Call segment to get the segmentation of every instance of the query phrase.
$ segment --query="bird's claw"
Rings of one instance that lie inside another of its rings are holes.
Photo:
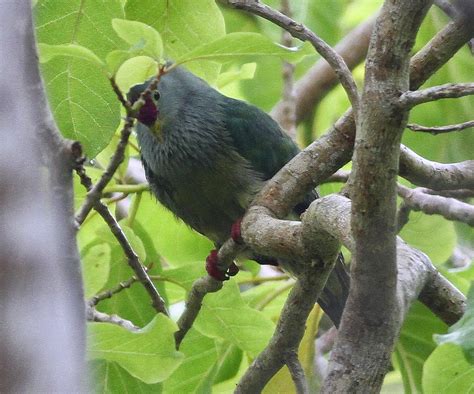
[[[206,259],[206,270],[210,276],[217,280],[222,281],[228,280],[230,276],[235,276],[239,271],[239,269],[233,261],[226,271],[224,271],[219,267],[218,252],[215,248],[209,254]]]

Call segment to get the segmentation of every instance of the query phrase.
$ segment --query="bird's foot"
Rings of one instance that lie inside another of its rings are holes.
[[[242,219],[240,218],[232,224],[231,229],[231,237],[236,244],[240,245],[244,244],[244,242],[241,233],[241,225]]]
[[[230,276],[235,276],[239,271],[239,269],[233,261],[226,271],[224,271],[219,267],[218,252],[216,249],[210,251],[210,253],[206,259],[206,270],[210,276],[217,280],[223,281],[228,280]]]

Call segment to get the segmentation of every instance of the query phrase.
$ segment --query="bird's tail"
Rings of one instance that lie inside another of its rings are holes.
[[[321,294],[318,300],[320,306],[333,322],[336,327],[339,327],[342,314],[349,292],[350,278],[348,271],[344,263],[344,259],[342,253],[340,253],[337,258],[335,266],[328,279],[326,285]]]

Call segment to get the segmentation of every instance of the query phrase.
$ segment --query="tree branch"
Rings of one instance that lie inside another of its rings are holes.
[[[125,151],[129,137],[132,131],[134,123],[134,118],[130,116],[127,116],[125,123],[121,131],[121,136],[118,145],[106,169],[99,180],[94,186],[91,181],[87,187],[88,191],[87,196],[82,205],[76,214],[76,222],[78,227],[82,224],[87,216],[102,196],[102,192],[112,178],[120,164],[123,162],[125,155]]]
[[[398,194],[403,198],[406,205],[412,210],[417,211],[421,211],[427,214],[438,214],[449,220],[462,222],[474,227],[474,206],[460,201],[454,198],[448,198],[441,196],[437,196],[428,194],[419,189],[410,189],[401,185],[398,185]]]
[[[462,317],[466,306],[466,299],[464,295],[442,276],[429,260],[427,256],[406,244],[401,238],[397,237],[397,263],[398,267],[397,284],[397,303],[407,298],[406,294],[400,298],[400,291],[412,294],[412,300],[416,299],[418,295],[413,292],[416,288],[423,289],[418,298],[440,318],[450,326]],[[355,250],[355,242],[352,234],[350,218],[351,202],[348,198],[333,194],[319,199],[313,202],[310,208],[313,217],[321,227],[332,236],[340,240],[344,246],[352,252]],[[406,269],[426,272],[425,274],[410,276],[402,272]],[[418,285],[412,285],[409,281],[415,281]],[[442,312],[446,307],[446,313]],[[407,303],[405,308],[409,308]]]
[[[75,153],[75,144],[62,138],[58,131],[47,103],[44,86],[39,71],[30,2],[26,1],[2,2],[0,16],[0,46],[2,58],[0,62],[0,83],[2,95],[0,109],[0,133],[2,137],[0,148],[0,198],[2,207],[0,211],[0,267],[0,307],[1,311],[0,392],[69,392],[85,390],[85,316],[79,258],[72,221],[72,164]]]
[[[87,309],[87,320],[92,322],[96,322],[114,324],[119,326],[129,331],[133,332],[137,332],[141,329],[130,321],[125,319],[124,319],[119,316],[115,314],[111,315],[98,311],[94,308],[90,306]]]
[[[399,169],[399,174],[403,177],[416,185],[426,187],[435,190],[474,189],[474,160],[470,160],[458,163],[446,164],[430,161],[418,155],[405,146],[401,146]]]
[[[92,201],[93,207],[102,217],[121,246],[127,258],[128,263],[138,279],[142,284],[152,300],[152,307],[159,313],[168,314],[165,303],[149,276],[145,268],[141,263],[138,256],[133,249],[121,227],[117,221],[108,209],[106,205],[101,202],[100,199],[93,198]],[[85,186],[87,190],[91,190],[92,186],[92,181],[87,175],[82,165],[79,165],[76,170],[81,180],[81,183]],[[87,205],[84,203],[83,207]]]
[[[340,55],[323,40],[302,24],[296,22],[290,18],[262,3],[255,0],[221,0],[223,3],[231,6],[259,16],[270,21],[288,31],[294,37],[304,41],[309,41],[320,55],[330,64],[340,81],[348,96],[353,108],[358,109],[359,96],[357,91],[357,87],[350,71],[346,64]]]
[[[351,285],[336,344],[330,360],[328,376],[321,392],[378,392],[388,369],[391,354],[401,323],[400,309],[404,306],[397,300],[396,191],[400,143],[409,113],[399,108],[399,93],[409,89],[409,69],[410,53],[415,41],[416,34],[426,13],[431,5],[431,1],[405,1],[394,2],[386,1],[377,20],[370,46],[366,67],[365,85],[360,108],[350,183],[352,200],[351,224],[355,245],[351,266]]]
[[[294,90],[296,111],[295,116],[295,121],[298,124],[311,116],[315,107],[338,82],[337,77],[333,69],[325,59],[321,59],[299,80],[295,84]],[[334,49],[345,61],[349,69],[353,69],[364,60],[366,55],[370,37],[373,27],[375,21],[375,17],[371,17],[348,33],[334,48]],[[274,107],[271,112],[271,116],[282,125],[284,113],[284,103],[281,99]]]
[[[430,133],[434,135],[451,132],[456,131],[462,131],[474,127],[474,120],[469,121],[453,125],[441,126],[435,126],[429,127],[416,124],[407,124],[407,128],[413,131],[418,132],[426,132]]]
[[[437,86],[417,91],[408,91],[400,96],[400,105],[406,109],[410,109],[417,105],[424,103],[447,98],[459,98],[474,94],[474,83],[451,83],[443,85]]]

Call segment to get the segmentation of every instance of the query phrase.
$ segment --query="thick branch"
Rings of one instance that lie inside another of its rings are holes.
[[[311,217],[304,216],[302,222],[285,221],[272,218],[268,211],[261,207],[253,206],[243,220],[242,225],[245,243],[257,252],[279,257],[283,260],[290,259],[284,263],[285,267],[297,277],[297,281],[290,294],[283,309],[276,329],[273,336],[265,350],[256,358],[237,386],[236,393],[251,392],[260,392],[273,375],[286,364],[293,370],[297,386],[305,393],[305,388],[301,386],[301,371],[295,372],[294,358],[304,333],[306,320],[320,294],[333,267],[339,251],[339,242],[333,237],[316,227]]]
[[[416,185],[425,187],[436,190],[474,189],[474,160],[470,160],[458,163],[446,164],[430,161],[418,155],[405,146],[401,146],[401,151],[399,167],[399,174],[403,177]]]
[[[429,260],[427,256],[406,244],[402,239],[397,238],[397,263],[398,267],[397,286],[398,291],[396,303],[400,304],[400,291],[406,292],[402,299],[411,298],[410,302],[417,298],[416,288],[422,289],[418,298],[440,318],[450,326],[462,317],[466,306],[466,300],[463,294],[439,273]],[[339,195],[329,195],[315,201],[309,208],[315,221],[330,234],[341,241],[350,251],[354,251],[355,243],[352,234],[350,219],[351,201]],[[410,277],[402,272],[405,269],[427,273]],[[409,304],[404,302],[405,308],[409,308]],[[406,309],[401,311],[406,314]],[[412,281],[418,284],[413,285]],[[408,257],[412,255],[414,259]]]
[[[366,67],[365,84],[358,121],[353,166],[350,179],[352,202],[351,222],[355,244],[351,267],[351,286],[347,303],[342,318],[338,339],[329,366],[329,371],[322,392],[378,392],[388,369],[392,349],[401,324],[400,305],[397,298],[396,193],[400,140],[409,114],[399,108],[399,93],[409,89],[409,57],[420,25],[431,4],[428,0],[407,1],[385,2],[376,23],[370,46]]]
[[[285,166],[273,179],[269,181],[254,201],[254,205],[263,205],[277,217],[285,217],[294,205],[303,199],[306,193],[313,187],[327,178],[351,159],[355,135],[355,126],[351,109],[345,113],[327,133],[310,145]],[[410,89],[415,89],[424,83],[427,79],[447,62],[470,38],[469,30],[460,22],[451,22],[442,30],[412,58],[410,65]],[[400,154],[400,174],[411,181],[415,179],[428,182],[425,186],[436,189],[435,185],[429,185],[430,179],[438,171],[431,171],[429,167],[425,166],[421,169],[412,166],[420,161],[413,162],[413,156],[408,148],[402,147]],[[474,163],[465,162],[467,171],[465,171],[462,164],[453,179],[455,186],[450,186],[446,182],[448,176],[440,176],[445,181],[438,187],[444,189],[457,188],[469,188],[468,183],[474,184],[474,180],[470,180]],[[425,178],[426,173],[431,174]],[[438,176],[431,179],[438,179]]]
[[[85,390],[85,317],[79,260],[72,221],[72,177],[71,168],[74,144],[62,139],[58,132],[47,103],[44,87],[39,73],[30,1],[7,1],[0,4],[0,48],[2,59],[0,63],[0,133],[2,137],[0,148],[0,267],[0,308],[1,312],[0,335],[1,340],[0,363],[0,392],[72,392]]]

